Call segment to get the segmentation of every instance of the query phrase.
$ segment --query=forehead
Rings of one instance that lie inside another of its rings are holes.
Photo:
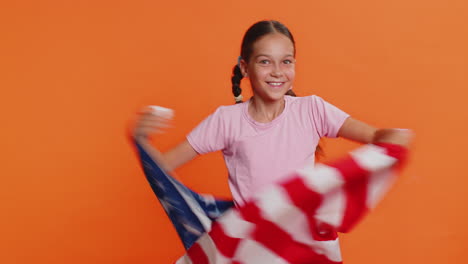
[[[291,40],[286,36],[280,33],[271,33],[273,34],[268,34],[262,37],[255,42],[253,46],[253,55],[256,56],[260,55],[277,56],[284,56],[289,55],[294,56],[294,46]]]

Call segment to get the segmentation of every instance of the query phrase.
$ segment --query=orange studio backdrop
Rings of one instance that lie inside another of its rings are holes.
[[[384,200],[352,233],[341,236],[343,257],[346,264],[441,263],[463,263],[468,247],[468,159],[466,153],[468,146],[468,2],[462,0],[308,1],[261,0],[215,1],[108,1],[43,0],[39,1],[1,1],[0,6],[0,124],[1,163],[0,170],[0,264],[33,263],[170,263],[183,253],[181,243],[144,177],[125,134],[134,113],[144,105],[155,104],[173,108],[176,114],[174,127],[154,141],[162,151],[178,143],[199,122],[219,106],[233,103],[230,84],[231,69],[236,62],[243,34],[250,25],[261,19],[278,19],[292,30],[297,42],[297,80],[294,87],[299,95],[317,94],[359,119],[379,127],[410,127],[416,134],[411,159],[395,187]],[[226,169],[219,152],[196,159],[176,172],[179,178],[198,191],[229,197]],[[324,145],[328,159],[341,155],[357,145],[343,140],[327,140]],[[244,93],[249,94],[249,86],[243,82]]]

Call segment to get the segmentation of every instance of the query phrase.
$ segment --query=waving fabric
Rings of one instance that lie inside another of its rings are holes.
[[[200,195],[184,186],[160,169],[141,146],[137,145],[145,173],[154,191],[173,223],[187,250],[186,254],[179,259],[175,264],[242,264],[262,263],[275,264],[292,263],[315,264],[342,263],[337,232],[349,232],[369,209],[373,208],[387,191],[396,177],[395,171],[406,156],[406,148],[397,145],[381,143],[362,146],[343,158],[329,164],[318,164],[300,169],[290,175],[287,180],[270,186],[255,196],[247,203],[239,207],[234,207],[231,201],[217,200],[211,196]]]

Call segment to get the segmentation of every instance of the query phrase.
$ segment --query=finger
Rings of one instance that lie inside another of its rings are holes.
[[[145,107],[140,110],[140,114],[143,114],[156,116],[161,117],[167,119],[173,119],[174,113],[175,112],[171,109],[158,106],[155,106],[151,105]]]
[[[173,121],[173,120],[162,117],[151,115],[144,115],[137,119],[137,123],[162,123],[166,124],[174,122]]]
[[[135,125],[135,126],[142,127],[147,127],[145,126],[154,127],[168,127],[173,126],[173,123],[171,122],[158,120],[146,119],[142,119],[144,120],[139,120]]]
[[[158,116],[160,116],[168,119],[172,119],[174,115],[174,111],[171,109],[159,106],[156,106],[152,105],[147,107],[147,109],[148,109],[154,114]]]

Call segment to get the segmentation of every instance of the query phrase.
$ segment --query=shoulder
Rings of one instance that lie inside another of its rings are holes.
[[[240,126],[243,119],[243,104],[228,105],[219,106],[200,123],[199,123],[198,127],[203,127],[208,129],[212,129],[219,130],[218,132],[222,129],[226,131],[230,130],[233,127]]]
[[[229,105],[225,105],[217,107],[215,111],[211,114],[214,116],[229,120],[229,119],[239,117],[242,115],[243,108],[245,103],[241,103],[239,104]]]
[[[223,105],[218,107],[215,112],[221,112],[227,114],[231,113],[240,112],[242,111],[242,107],[244,106],[245,102],[243,103],[236,104],[230,105]]]
[[[287,95],[286,94],[285,98],[291,105],[298,104],[306,104],[322,101],[324,100],[319,96],[315,95],[301,96],[296,97]]]
[[[324,102],[325,102],[322,98],[316,95],[310,95],[306,96],[297,97],[289,96],[285,96],[285,98],[287,102],[292,109],[298,109],[309,110],[316,107]]]
[[[294,97],[288,96],[287,99],[289,102],[291,106],[296,107],[318,109],[323,109],[331,107],[336,107],[329,102],[321,97],[317,95],[307,95],[309,96],[298,97]]]
[[[321,119],[327,117],[331,118],[338,116],[341,120],[341,116],[347,116],[347,114],[321,97],[316,95],[308,95],[310,96],[298,97],[288,97],[287,99],[289,102],[291,110],[296,113],[299,112],[305,117],[310,117],[314,119]]]

